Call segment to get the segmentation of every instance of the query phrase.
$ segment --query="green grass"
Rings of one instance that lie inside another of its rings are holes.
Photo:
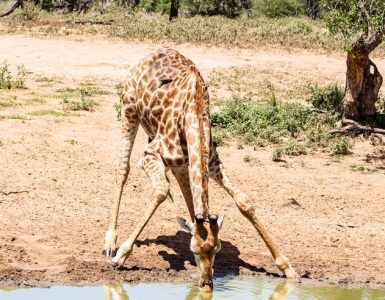
[[[250,155],[246,155],[243,157],[243,161],[251,166],[256,166],[261,165],[261,161],[256,157]]]
[[[104,90],[98,87],[91,83],[82,83],[77,87],[73,88],[69,87],[58,89],[56,92],[56,97],[63,99],[62,104],[64,110],[79,111],[94,111],[95,107],[99,105],[99,104],[96,100],[92,99],[97,96],[110,94],[110,92]]]
[[[11,95],[7,95],[9,96],[5,96],[1,98],[0,99],[0,108],[4,108],[15,107],[19,105],[17,102],[17,96]]]
[[[57,111],[50,109],[46,109],[44,110],[40,110],[34,111],[29,113],[29,115],[34,116],[49,116],[60,117],[64,117],[68,116],[68,113],[65,113]]]
[[[78,141],[74,139],[69,139],[65,140],[65,142],[70,144],[73,145],[78,144]]]
[[[30,118],[24,115],[16,114],[11,114],[9,115],[0,115],[0,120],[9,119],[19,120],[26,121],[24,120],[29,120]]]
[[[46,104],[47,101],[44,99],[48,96],[47,95],[39,94],[34,92],[30,94],[29,95],[29,96],[25,101],[26,104],[31,105],[39,105]]]
[[[352,164],[350,167],[351,171],[356,172],[358,172],[364,174],[371,174],[376,172],[379,170],[375,167],[371,166],[366,166],[362,165]]]

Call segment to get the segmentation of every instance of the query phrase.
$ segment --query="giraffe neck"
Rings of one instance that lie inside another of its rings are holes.
[[[196,68],[191,66],[191,73],[189,76],[189,88],[191,91],[187,104],[185,130],[189,156],[189,166],[190,184],[194,202],[195,214],[200,214],[207,218],[209,213],[208,194],[208,170],[210,142],[210,130],[209,121],[208,104],[205,100],[200,76]]]

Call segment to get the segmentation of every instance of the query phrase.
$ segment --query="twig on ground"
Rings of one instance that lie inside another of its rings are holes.
[[[8,192],[0,191],[1,194],[2,192],[2,194],[7,196],[11,194],[16,194],[25,193],[29,193],[29,191],[25,190],[21,190],[23,191],[10,191]]]

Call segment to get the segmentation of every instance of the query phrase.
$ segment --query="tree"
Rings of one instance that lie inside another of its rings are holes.
[[[370,53],[378,46],[382,43],[385,32],[385,0],[324,0],[326,11],[326,22],[331,32],[336,33],[342,33],[346,39],[347,61],[346,59],[347,68],[346,77],[345,96],[339,108],[344,119],[360,120],[373,119],[376,114],[376,109],[375,105],[383,79],[378,69],[374,63],[369,57]]]
[[[307,0],[307,11],[310,18],[315,19],[319,18],[320,17],[319,8],[319,0]]]
[[[179,2],[179,0],[171,0],[170,11],[169,20],[171,21],[176,18],[178,18]]]

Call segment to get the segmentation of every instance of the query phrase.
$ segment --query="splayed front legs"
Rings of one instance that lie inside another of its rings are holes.
[[[245,194],[233,186],[226,174],[223,166],[219,159],[218,160],[210,164],[209,173],[210,177],[215,181],[229,193],[234,200],[241,213],[250,221],[264,241],[271,253],[273,257],[278,268],[285,274],[287,278],[294,279],[298,278],[299,276],[292,267],[289,261],[277,248],[270,235],[262,224],[259,220],[254,209],[252,200]]]

